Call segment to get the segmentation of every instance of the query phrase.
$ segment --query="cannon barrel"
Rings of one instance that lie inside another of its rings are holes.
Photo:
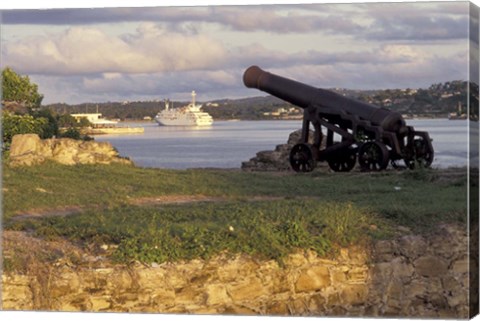
[[[364,120],[370,121],[373,125],[382,127],[385,130],[399,133],[404,131],[406,127],[405,121],[399,113],[383,108],[342,96],[331,91],[314,87],[286,78],[267,72],[256,66],[251,66],[244,72],[243,79],[245,86],[249,88],[256,88],[304,109],[311,107],[324,108],[324,118],[329,118],[329,109],[334,114],[345,113],[357,116]]]

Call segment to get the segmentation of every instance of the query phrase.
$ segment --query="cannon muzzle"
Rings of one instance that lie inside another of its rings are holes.
[[[255,88],[268,93],[302,108],[307,108],[312,103],[318,88],[312,87],[308,85],[267,72],[256,66],[250,66],[244,73],[243,80],[246,87],[251,88]]]

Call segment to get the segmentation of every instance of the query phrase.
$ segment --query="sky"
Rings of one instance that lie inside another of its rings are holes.
[[[154,100],[168,98],[178,100],[189,100],[191,90],[197,91],[197,101],[265,95],[257,90],[245,88],[242,81],[243,72],[251,65],[257,65],[265,70],[315,86],[324,88],[373,89],[402,88],[425,88],[434,83],[456,80],[468,80],[469,38],[469,2],[406,2],[402,3],[360,3],[340,4],[336,3],[222,6],[189,6],[101,8],[34,10],[2,10],[1,39],[1,67],[9,66],[22,75],[28,75],[44,96],[43,104],[62,102],[72,104],[89,102]]]

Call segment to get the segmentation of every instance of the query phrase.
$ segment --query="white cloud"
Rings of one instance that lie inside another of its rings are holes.
[[[141,25],[134,34],[129,34],[122,37],[108,35],[98,29],[83,27],[73,27],[61,33],[47,36],[29,37],[15,42],[5,43],[3,56],[6,64],[22,72],[56,75],[104,73],[141,73],[195,69],[207,69],[215,67],[218,62],[224,61],[226,51],[220,43],[203,35],[188,35],[172,32],[168,33],[157,28],[152,23]]]
[[[62,30],[47,28],[38,30],[51,30],[35,37],[7,37],[8,41],[2,43],[3,64],[12,66],[18,72],[34,76],[45,96],[45,102],[65,101],[70,102],[147,99],[180,96],[194,89],[199,93],[199,99],[256,95],[262,94],[243,87],[242,72],[249,66],[255,64],[270,71],[319,87],[374,88],[422,87],[435,82],[466,78],[467,50],[461,15],[439,12],[432,20],[427,10],[435,7],[429,4],[413,7],[419,10],[407,15],[412,5],[349,5],[282,7],[257,7],[173,8],[153,9],[143,8],[140,12],[149,17],[151,22],[102,25],[87,24]],[[109,11],[94,11],[97,20],[111,17],[115,21],[120,21],[136,11],[113,9]],[[392,8],[398,9],[403,15],[391,16]],[[89,18],[80,12],[80,20]],[[288,39],[302,39],[292,44]],[[463,9],[464,5],[453,7]]]
[[[380,54],[392,60],[406,60],[408,61],[423,60],[426,58],[427,54],[418,49],[413,48],[412,46],[406,45],[400,45],[390,44],[382,47]]]

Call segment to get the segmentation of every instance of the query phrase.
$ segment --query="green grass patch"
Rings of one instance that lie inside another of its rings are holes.
[[[347,203],[336,204],[309,200],[284,200],[273,202],[231,202],[218,204],[204,203],[193,206],[179,206],[147,207],[125,206],[114,209],[93,212],[89,211],[82,214],[73,216],[23,220],[9,224],[7,228],[17,230],[33,230],[37,236],[49,239],[64,238],[87,247],[92,244],[114,244],[116,249],[110,256],[120,262],[136,260],[144,262],[155,262],[174,261],[182,259],[208,258],[223,251],[230,253],[246,253],[259,258],[279,260],[296,249],[312,249],[323,256],[331,253],[335,245],[347,246],[371,236],[372,231],[371,226],[379,223],[378,218],[366,209],[353,206]]]
[[[66,206],[95,207],[116,207],[136,198],[172,195],[200,195],[222,197],[234,200],[245,199],[254,196],[273,196],[293,199],[304,197],[311,197],[330,202],[348,202],[360,206],[368,206],[376,212],[401,224],[415,228],[427,227],[437,221],[465,221],[467,193],[466,174],[447,180],[439,180],[442,170],[430,170],[376,173],[326,173],[316,172],[307,174],[248,173],[237,171],[213,170],[178,170],[146,169],[123,165],[94,165],[66,166],[53,163],[48,163],[40,166],[17,168],[13,169],[4,165],[3,176],[3,192],[4,218],[8,219],[21,212]]]
[[[66,238],[87,248],[100,243],[114,244],[116,249],[110,256],[121,262],[136,260],[147,262],[159,262],[200,257],[206,258],[223,251],[231,253],[247,253],[261,257],[278,259],[297,248],[311,248],[322,254],[330,253],[335,244],[344,245],[374,237],[388,237],[397,225],[402,225],[421,233],[427,231],[440,222],[466,223],[467,214],[467,189],[466,170],[429,170],[373,173],[329,173],[315,172],[306,174],[284,173],[252,173],[224,170],[178,170],[146,169],[123,165],[99,165],[65,166],[51,163],[38,166],[18,168],[3,167],[3,183],[4,227],[8,229],[30,231],[44,238]],[[155,206],[135,206],[129,201],[144,197],[156,197],[168,195],[203,195],[223,198],[221,202]],[[47,217],[39,219],[13,220],[18,213],[75,205],[82,209],[82,213],[64,217]],[[249,201],[253,196],[277,197],[277,200]]]

